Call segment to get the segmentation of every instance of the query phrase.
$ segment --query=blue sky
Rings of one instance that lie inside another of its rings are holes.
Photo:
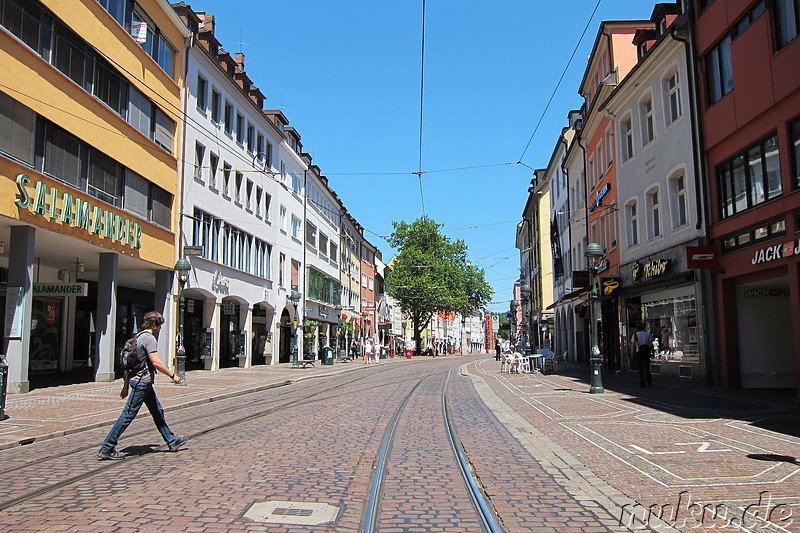
[[[394,254],[382,236],[392,233],[392,220],[413,221],[424,213],[443,225],[444,234],[466,241],[472,261],[482,267],[495,293],[490,311],[507,311],[514,281],[519,278],[519,257],[514,245],[516,224],[521,218],[533,169],[546,166],[570,109],[582,105],[577,90],[601,20],[648,19],[655,3],[630,0],[602,0],[546,114],[544,110],[596,6],[598,0],[568,0],[554,3],[537,0],[427,0],[425,14],[425,50],[422,161],[420,166],[420,99],[422,0],[366,1],[295,0],[286,1],[198,0],[191,7],[216,15],[216,34],[226,51],[245,53],[247,74],[267,97],[265,109],[280,108],[302,136],[303,144],[348,209],[365,228],[365,236],[382,251],[385,262]],[[426,172],[421,180],[413,173],[421,169]],[[527,150],[538,121],[542,120]]]

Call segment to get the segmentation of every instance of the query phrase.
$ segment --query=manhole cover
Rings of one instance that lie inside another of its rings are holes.
[[[339,507],[323,503],[313,502],[270,501],[254,503],[243,516],[249,519],[261,523],[276,523],[298,525],[319,525],[334,521],[339,511]]]

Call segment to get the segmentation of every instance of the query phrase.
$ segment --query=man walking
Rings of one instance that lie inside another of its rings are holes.
[[[651,334],[645,330],[645,325],[641,323],[634,334],[631,339],[631,349],[634,353],[636,358],[640,379],[640,384],[642,388],[648,387],[652,387],[652,380],[650,364],[652,349],[653,338]]]
[[[171,452],[176,452],[187,441],[189,437],[177,437],[168,427],[164,416],[164,412],[153,387],[156,370],[169,377],[176,384],[181,383],[181,378],[170,371],[158,356],[156,335],[165,321],[160,313],[154,311],[146,314],[143,319],[142,330],[136,337],[136,350],[139,357],[145,364],[142,369],[130,378],[130,394],[124,409],[107,436],[96,456],[98,460],[122,460],[126,456],[115,449],[119,438],[136,416],[143,403],[146,405],[158,430]]]

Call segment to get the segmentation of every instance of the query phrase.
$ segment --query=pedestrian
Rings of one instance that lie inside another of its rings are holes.
[[[501,359],[501,348],[500,344],[498,340],[496,340],[495,343],[495,350],[496,354],[495,355],[496,361],[500,361]]]
[[[631,349],[634,353],[636,358],[640,380],[640,384],[642,388],[648,387],[652,387],[652,379],[650,365],[650,361],[652,354],[652,348],[654,340],[652,335],[646,331],[643,323],[640,323],[635,334],[631,337]]]
[[[115,449],[119,438],[136,416],[143,403],[146,405],[160,434],[168,446],[169,452],[176,452],[187,441],[189,437],[178,437],[171,431],[166,422],[163,409],[158,399],[153,386],[156,370],[169,377],[176,384],[181,383],[181,378],[170,371],[158,356],[156,335],[160,330],[165,320],[160,313],[154,311],[145,314],[141,331],[136,338],[136,349],[140,359],[146,363],[141,370],[130,378],[130,394],[122,412],[107,436],[96,456],[98,460],[122,460],[126,456]],[[125,398],[124,390],[120,397]]]

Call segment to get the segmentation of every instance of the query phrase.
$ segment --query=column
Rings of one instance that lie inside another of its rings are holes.
[[[116,344],[115,340],[117,315],[118,254],[114,253],[100,253],[99,258],[99,271],[97,292],[96,349],[98,356],[95,381],[100,382],[110,382],[115,379],[114,364],[116,357]]]
[[[32,304],[33,300],[32,289],[35,237],[35,228],[28,226],[12,226],[10,235],[8,277],[5,315],[6,351],[8,367],[7,393],[27,393],[31,389],[28,378],[30,355],[30,337]]]
[[[154,310],[162,314],[165,320],[165,326],[158,336],[158,352],[161,359],[169,368],[175,368],[171,363],[174,359],[175,353],[175,346],[174,337],[169,333],[176,329],[172,326],[177,324],[177,318],[172,317],[171,295],[174,273],[170,270],[156,270],[155,275]],[[139,323],[137,327],[142,326]]]

